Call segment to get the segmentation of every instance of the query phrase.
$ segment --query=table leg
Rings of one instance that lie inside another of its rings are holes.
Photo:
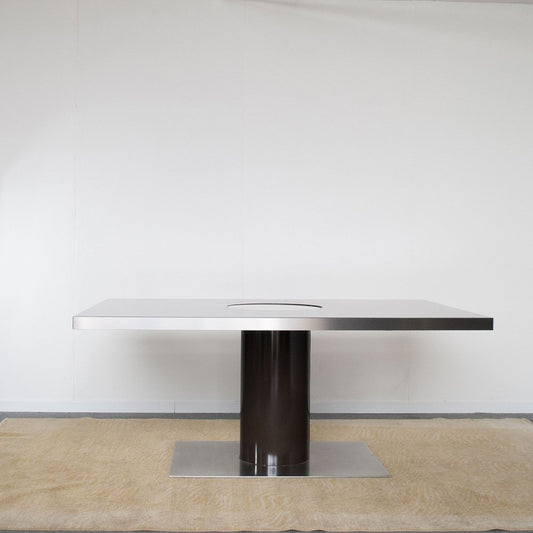
[[[241,399],[240,442],[224,441],[176,441],[169,477],[238,477],[242,476],[349,477],[389,477],[388,472],[363,442],[310,442],[309,418],[310,348],[310,331],[242,331],[241,336]]]
[[[243,331],[241,335],[241,385],[240,456],[242,473],[261,475],[305,474],[308,468],[309,450],[309,391],[310,369],[310,331]]]

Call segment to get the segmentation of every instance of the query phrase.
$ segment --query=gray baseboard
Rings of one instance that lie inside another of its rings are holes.
[[[88,417],[106,419],[126,419],[130,418],[143,419],[153,418],[170,419],[239,419],[239,413],[121,413],[89,412],[5,412],[0,412],[0,420],[7,418],[77,418]],[[533,421],[533,413],[378,413],[311,413],[311,419],[431,419],[436,418],[459,419],[466,419],[471,418],[475,419],[490,418],[494,419],[509,418],[524,418]]]

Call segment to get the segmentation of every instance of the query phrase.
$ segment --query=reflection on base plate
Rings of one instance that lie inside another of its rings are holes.
[[[176,441],[169,477],[310,477],[385,478],[390,476],[386,469],[370,450],[364,442],[333,442],[311,441],[310,446],[310,458],[308,462],[287,466],[266,466],[256,465],[239,460],[239,441]]]

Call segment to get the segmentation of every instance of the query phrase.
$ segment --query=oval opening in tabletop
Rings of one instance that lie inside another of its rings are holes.
[[[321,309],[323,306],[316,304],[272,302],[248,302],[244,303],[238,303],[228,304],[227,307],[253,311],[291,311],[302,310],[302,308]]]

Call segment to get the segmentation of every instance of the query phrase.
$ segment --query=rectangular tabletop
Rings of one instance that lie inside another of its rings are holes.
[[[424,300],[339,299],[335,300],[259,300],[241,299],[108,299],[84,311],[73,317],[73,329],[187,330],[290,330],[294,331],[317,330],[493,330],[493,318]]]

